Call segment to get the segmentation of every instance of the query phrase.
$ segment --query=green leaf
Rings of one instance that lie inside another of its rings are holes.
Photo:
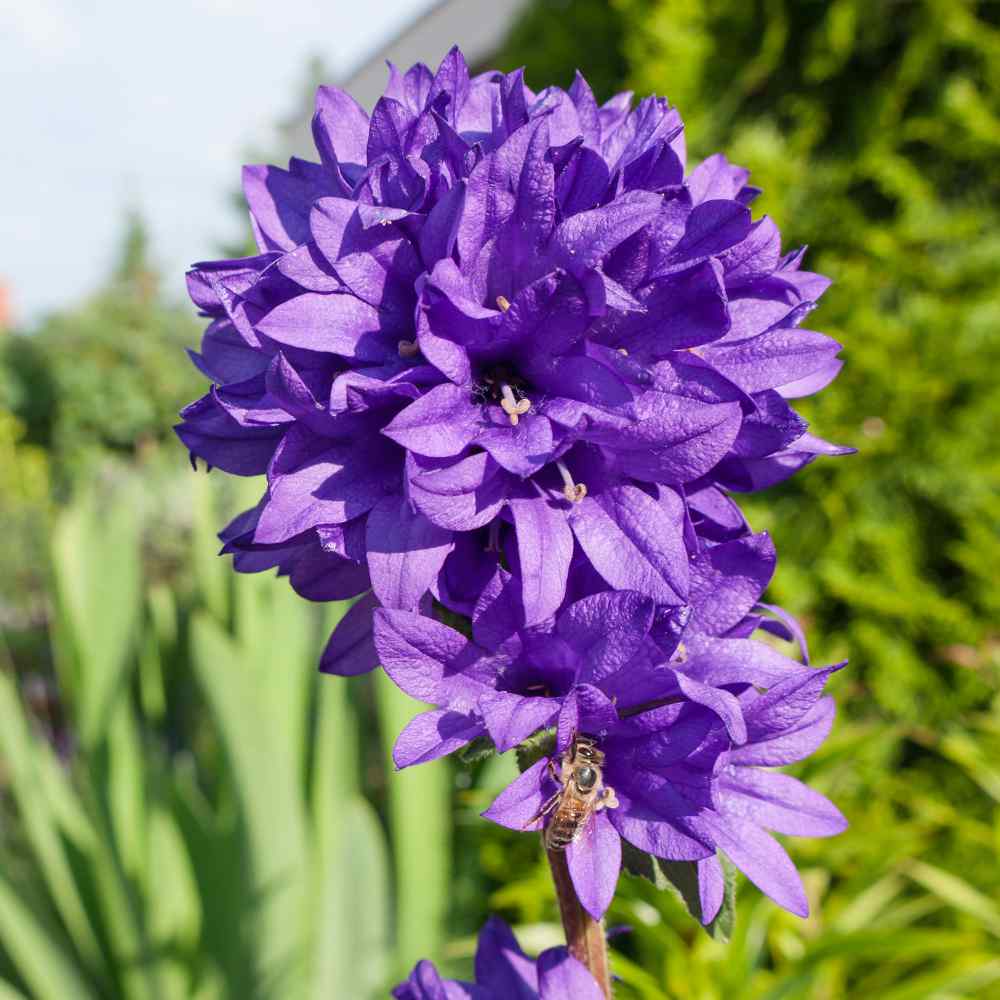
[[[482,762],[496,756],[497,750],[491,738],[484,735],[477,738],[459,750],[455,756],[462,764],[469,766]]]
[[[87,1000],[96,997],[78,973],[71,959],[56,943],[56,937],[18,897],[4,877],[0,874],[0,939],[19,973],[29,987],[35,1000]]]
[[[522,773],[528,769],[544,757],[550,757],[554,755],[556,750],[556,735],[554,730],[548,729],[535,734],[524,741],[515,748],[518,766]]]
[[[80,737],[87,749],[96,746],[103,738],[114,703],[124,689],[141,603],[138,503],[124,493],[99,506],[93,493],[60,515],[53,532],[52,553],[58,608],[57,625],[60,636],[62,679],[75,698]],[[114,535],[109,537],[107,526],[114,524]]]
[[[669,890],[683,903],[689,912],[711,938],[726,943],[731,938],[735,920],[735,902],[736,874],[734,866],[721,854],[720,861],[723,867],[725,883],[724,897],[718,915],[707,925],[703,924],[698,886],[697,865],[692,861],[672,861],[661,859],[642,851],[623,840],[623,869],[628,873],[645,879],[661,890]]]
[[[903,871],[912,879],[958,910],[966,913],[981,923],[995,936],[1000,936],[1000,911],[995,902],[980,892],[958,876],[921,861],[914,859],[904,864]]]
[[[388,797],[391,840],[395,865],[397,936],[396,972],[402,976],[421,958],[439,953],[444,937],[446,916],[451,895],[451,826],[452,822],[451,777],[448,760],[437,760],[388,775]],[[421,707],[397,688],[383,671],[378,670],[374,677],[384,757],[388,763],[396,736]]]
[[[11,675],[0,671],[0,751],[19,816],[40,880],[46,887],[60,916],[82,956],[96,967],[102,964],[101,951],[88,913],[81,897],[54,814],[50,809],[44,793],[49,786],[58,787],[65,811],[76,814],[81,839],[94,848],[97,844],[97,836],[90,836],[89,824],[76,809],[76,800],[58,764],[51,759],[52,750],[29,732],[26,715]],[[39,761],[47,761],[43,767],[39,768]]]

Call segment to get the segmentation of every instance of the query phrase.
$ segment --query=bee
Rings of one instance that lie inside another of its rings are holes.
[[[593,813],[619,806],[613,788],[604,785],[602,770],[605,758],[594,737],[578,732],[569,747],[563,754],[559,768],[550,758],[549,765],[550,772],[560,789],[548,799],[526,826],[545,816],[551,815],[543,835],[545,846],[550,850],[561,851],[579,838]]]

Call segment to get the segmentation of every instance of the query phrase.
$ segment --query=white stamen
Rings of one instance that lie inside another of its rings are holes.
[[[628,350],[622,347],[617,349],[617,352],[621,355],[626,357],[630,356]]]
[[[501,311],[505,312],[509,310],[511,305],[508,299],[505,296],[499,295],[496,298],[497,305]]]
[[[572,503],[579,503],[587,496],[587,486],[583,483],[575,483],[572,476],[565,463],[561,461],[557,461],[556,466],[559,471],[564,483],[563,493],[565,498]]]
[[[501,383],[502,398],[500,402],[500,406],[508,416],[512,426],[518,426],[519,417],[529,412],[532,402],[526,398],[517,400],[511,387],[506,383]]]
[[[400,340],[398,343],[398,352],[400,357],[405,358],[415,357],[420,351],[417,341]]]

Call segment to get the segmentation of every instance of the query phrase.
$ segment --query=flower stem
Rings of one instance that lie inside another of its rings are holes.
[[[576,894],[570,875],[564,851],[556,851],[545,848],[554,884],[561,917],[570,953],[587,967],[602,990],[605,997],[611,1000],[612,994],[606,939],[603,922],[594,920],[582,905]]]

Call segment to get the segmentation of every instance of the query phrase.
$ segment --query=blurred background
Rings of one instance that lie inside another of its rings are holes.
[[[479,68],[527,66],[530,85],[567,84],[580,66],[601,100],[624,88],[667,95],[685,117],[692,162],[721,148],[766,191],[754,208],[777,219],[788,247],[810,244],[809,266],[835,278],[814,323],[846,345],[846,369],[805,411],[819,435],[860,449],[855,458],[819,461],[787,485],[744,500],[753,526],[773,533],[782,559],[770,595],[805,620],[816,663],[851,657],[833,686],[842,710],[829,743],[797,772],[840,804],[852,827],[833,841],[788,841],[814,905],[807,922],[785,914],[744,882],[731,943],[709,940],[672,896],[624,875],[609,920],[632,928],[613,942],[620,998],[949,1000],[1000,996],[1000,449],[1000,3],[953,0],[597,0],[510,2],[399,0],[371,5],[239,2],[75,6],[68,0],[0,5],[0,78],[6,128],[0,279],[0,998],[163,1000],[369,1000],[427,955],[448,973],[469,976],[475,932],[491,910],[508,918],[532,952],[560,940],[552,893],[537,843],[477,818],[515,766],[498,759],[463,769],[449,760],[395,776],[387,760],[392,737],[418,707],[376,677],[349,683],[315,673],[321,643],[344,608],[309,606],[272,577],[237,577],[217,555],[216,530],[260,493],[260,484],[193,472],[169,428],[179,407],[204,390],[183,349],[196,344],[200,326],[183,294],[183,270],[192,260],[241,252],[249,234],[238,190],[239,164],[311,155],[306,127],[317,82],[343,82],[369,107],[383,86],[383,60],[436,62],[456,40]]]

